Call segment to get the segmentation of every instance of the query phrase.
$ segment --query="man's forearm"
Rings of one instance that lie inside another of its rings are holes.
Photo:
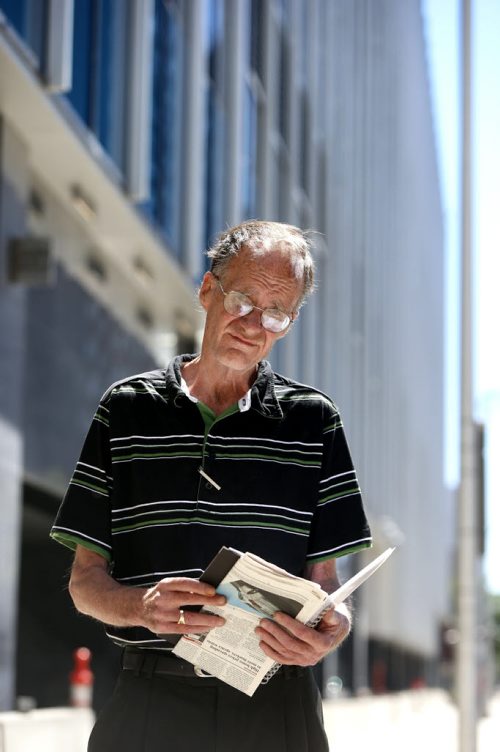
[[[143,600],[146,590],[122,585],[118,583],[101,567],[97,565],[84,567],[77,566],[73,567],[69,585],[69,591],[75,606],[77,610],[102,622],[120,627],[139,626],[143,624]]]
[[[221,606],[226,602],[225,597],[217,594],[214,587],[191,578],[164,578],[148,589],[122,585],[114,580],[108,571],[108,563],[102,556],[78,545],[73,564],[69,587],[70,593],[76,608],[81,612],[105,623],[120,627],[142,626],[157,634],[180,634],[184,632],[204,633],[224,623],[224,619],[209,611],[205,613],[198,608],[202,606]],[[196,611],[180,611],[186,607],[195,606]],[[180,620],[181,613],[185,617]]]

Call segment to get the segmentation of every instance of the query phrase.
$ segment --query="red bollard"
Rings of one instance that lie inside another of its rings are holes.
[[[70,704],[72,707],[89,708],[92,706],[92,699],[94,675],[90,668],[91,653],[89,649],[84,647],[80,647],[74,651],[73,655],[74,663],[74,667],[69,677],[70,681]]]

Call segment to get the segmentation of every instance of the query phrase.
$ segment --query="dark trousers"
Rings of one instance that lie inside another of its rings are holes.
[[[88,752],[233,752],[328,752],[328,744],[323,725],[321,699],[310,669],[289,669],[278,672],[266,685],[261,685],[251,698],[214,678],[205,678],[139,674],[133,671],[122,670],[112,697],[99,716],[89,741]]]

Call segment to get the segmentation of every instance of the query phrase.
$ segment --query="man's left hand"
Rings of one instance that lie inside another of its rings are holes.
[[[315,665],[327,654],[338,647],[350,632],[350,621],[347,610],[342,608],[342,604],[336,609],[331,609],[326,613],[317,627],[313,629],[300,623],[295,619],[281,612],[275,614],[272,620],[264,618],[256,629],[256,633],[260,640],[260,646],[265,654],[281,664],[307,666]]]

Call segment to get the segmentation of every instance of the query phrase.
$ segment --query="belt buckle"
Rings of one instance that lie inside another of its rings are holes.
[[[212,678],[213,676],[196,665],[194,665],[194,672],[198,678]]]

